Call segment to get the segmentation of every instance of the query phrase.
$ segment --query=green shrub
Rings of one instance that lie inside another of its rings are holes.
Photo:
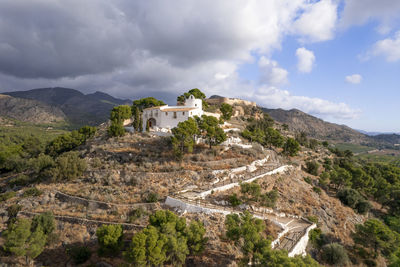
[[[269,192],[265,193],[262,197],[262,204],[267,207],[271,207],[271,208],[275,207],[276,203],[277,200],[279,195],[277,190],[274,189]]]
[[[11,180],[7,183],[11,186],[24,186],[28,185],[31,181],[31,180],[27,175],[23,174],[19,174],[17,177],[10,179]]]
[[[230,195],[229,198],[229,203],[234,207],[236,207],[242,204],[242,202],[239,198],[235,192],[234,194]]]
[[[96,233],[97,239],[98,237],[99,249],[99,255],[117,255],[122,247],[123,243],[123,230],[121,225],[103,225],[97,229]]]
[[[349,259],[346,251],[343,246],[337,243],[331,243],[333,244],[328,244],[322,247],[321,255],[321,259],[326,263],[337,266],[344,266],[348,263]]]
[[[146,202],[149,203],[153,203],[158,202],[159,196],[158,194],[154,192],[150,192],[147,196],[146,198]]]
[[[307,217],[308,220],[316,224],[318,224],[318,217],[311,215]]]
[[[16,196],[16,193],[14,191],[10,191],[5,193],[0,194],[0,202],[7,201],[7,200],[12,198]]]
[[[305,177],[304,180],[305,182],[311,185],[312,183],[312,181],[310,177]]]
[[[249,196],[248,198],[252,200],[257,201],[261,193],[261,189],[260,185],[255,182],[251,182],[253,183],[241,183],[240,186],[242,195],[243,194],[245,194]]]
[[[322,190],[318,187],[315,187],[314,185],[313,190],[313,191],[317,193],[317,194],[321,194]]]
[[[355,207],[358,213],[363,214],[367,213],[372,207],[372,206],[369,201],[365,200],[360,200],[356,205],[356,207]]]
[[[337,197],[341,200],[342,203],[354,209],[358,212],[362,214],[367,212],[371,208],[371,204],[356,190],[351,188],[345,188],[337,193]]]
[[[128,218],[130,219],[128,219],[130,223],[134,223],[137,220],[143,217],[143,216],[147,215],[147,212],[141,207],[138,208],[133,210],[129,213]]]
[[[286,141],[283,147],[283,153],[289,156],[293,156],[292,157],[297,155],[297,154],[300,150],[300,146],[299,142],[294,139],[289,137]]]
[[[319,249],[320,247],[324,245],[324,241],[323,236],[321,229],[317,228],[316,228],[309,231],[309,239],[311,244],[315,247]]]
[[[46,236],[47,235],[52,234],[55,229],[55,219],[52,213],[50,212],[46,212],[39,215],[36,215],[32,220],[31,228],[32,226],[32,231],[34,231],[38,228],[40,228]]]
[[[56,166],[53,170],[53,179],[58,180],[73,180],[81,176],[87,167],[86,161],[80,157],[78,152],[73,151],[67,152],[59,156],[56,160]]]
[[[319,165],[316,161],[309,161],[307,162],[306,163],[306,171],[311,174],[315,176],[317,176],[318,175]]]
[[[22,206],[17,204],[14,204],[12,205],[7,208],[7,212],[10,219],[17,218],[15,217],[19,214],[18,213],[22,208]]]
[[[23,198],[24,197],[39,196],[42,195],[43,192],[38,189],[35,187],[30,187],[32,188],[28,188],[23,194]]]
[[[86,262],[91,256],[91,252],[89,248],[85,246],[74,246],[67,249],[67,253],[73,260],[75,264],[81,264]]]

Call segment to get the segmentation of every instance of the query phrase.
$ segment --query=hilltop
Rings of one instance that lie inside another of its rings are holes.
[[[305,172],[306,162],[312,159],[322,163],[324,157],[332,157],[331,153],[321,145],[315,150],[304,147],[298,155],[289,159],[283,155],[281,148],[267,148],[255,143],[250,143],[227,125],[228,142],[210,149],[206,144],[197,144],[192,153],[185,155],[181,162],[176,160],[169,137],[158,136],[154,133],[126,133],[123,137],[110,138],[107,133],[107,124],[102,124],[94,137],[75,149],[87,166],[83,174],[74,179],[49,182],[31,182],[24,185],[21,175],[11,175],[0,180],[3,189],[7,188],[7,184],[14,184],[15,195],[0,208],[0,229],[4,227],[9,215],[6,211],[15,203],[21,206],[20,217],[30,217],[51,210],[57,222],[56,233],[60,238],[53,241],[36,260],[44,264],[54,266],[64,263],[69,259],[64,247],[74,244],[85,244],[90,247],[93,255],[89,262],[93,264],[102,260],[114,265],[122,264],[122,257],[112,258],[99,258],[95,255],[98,248],[96,230],[100,225],[114,223],[123,225],[126,243],[130,242],[131,236],[147,225],[150,215],[161,209],[169,209],[190,221],[198,220],[205,226],[207,241],[204,253],[196,257],[191,256],[188,265],[198,266],[202,265],[215,266],[234,264],[244,255],[239,248],[223,236],[226,231],[225,216],[227,212],[239,213],[247,210],[258,218],[262,218],[266,228],[262,234],[274,240],[276,249],[286,249],[294,255],[303,253],[306,249],[303,239],[315,225],[315,217],[319,222],[320,228],[345,244],[353,244],[350,235],[355,228],[355,224],[364,222],[365,218],[344,205],[327,191],[316,191],[314,184],[318,184],[318,178]],[[232,205],[232,196],[245,197],[241,190],[241,183],[256,185],[260,188],[263,198],[258,200],[245,201],[240,205]],[[249,115],[245,115],[247,119],[234,118],[235,125],[245,129]],[[33,196],[27,196],[28,187],[32,184],[40,193]],[[270,192],[278,196],[269,198]],[[12,262],[8,257],[1,260]]]

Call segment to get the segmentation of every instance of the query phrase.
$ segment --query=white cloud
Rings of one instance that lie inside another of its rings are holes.
[[[349,75],[345,77],[346,82],[354,84],[359,84],[362,80],[362,76],[359,74],[352,74],[354,75]]]
[[[315,61],[315,56],[313,52],[303,47],[296,49],[296,55],[298,60],[297,67],[298,71],[305,73],[307,73],[311,72],[312,69]]]
[[[358,117],[361,111],[350,108],[346,103],[336,103],[318,98],[314,98],[303,96],[296,96],[285,90],[281,90],[275,87],[260,87],[252,98],[262,103],[265,107],[272,108],[277,108],[290,109],[295,108],[307,113],[324,118],[347,119],[354,119]]]
[[[288,83],[288,78],[287,80],[288,72],[288,71],[282,68],[280,68],[277,62],[273,60],[267,59],[265,56],[261,57],[258,63],[260,71],[260,81],[265,84],[270,85],[276,86],[281,85]]]
[[[300,40],[313,42],[324,41],[329,40],[333,38],[337,19],[337,4],[330,0],[322,0],[318,2],[310,2],[304,6],[304,10],[305,10],[298,20],[296,20],[293,26],[292,32],[301,36]]]
[[[394,36],[393,38],[389,38],[381,40],[375,43],[372,49],[367,55],[367,60],[371,55],[376,56],[377,56],[381,55],[385,57],[387,61],[392,62],[399,61],[400,59],[400,31],[398,31]]]
[[[356,24],[356,25],[360,25],[365,23],[372,19],[376,19],[383,23],[382,28],[378,27],[378,31],[384,29],[383,32],[387,32],[387,28],[392,21],[399,17],[400,9],[400,1],[396,0],[346,0],[344,9],[341,18],[341,24],[346,27]]]

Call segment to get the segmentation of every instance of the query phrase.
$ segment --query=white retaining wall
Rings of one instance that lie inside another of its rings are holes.
[[[309,239],[309,231],[317,227],[317,225],[316,224],[312,224],[312,225],[308,227],[305,233],[296,244],[293,249],[289,252],[288,256],[291,257],[295,257],[293,256],[300,255],[305,256],[306,254],[306,249]]]
[[[228,190],[236,186],[239,186],[239,182],[235,182],[233,183],[221,186],[199,193],[198,196],[199,197],[204,199],[205,197],[213,192],[219,192]],[[269,172],[256,176],[247,180],[241,181],[243,183],[249,183],[262,177],[267,175],[271,175],[284,172],[290,167],[289,165],[286,165],[282,166]]]

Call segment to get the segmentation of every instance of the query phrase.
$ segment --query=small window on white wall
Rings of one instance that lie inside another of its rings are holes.
[[[185,112],[182,112],[182,115],[185,115]]]
[[[173,117],[173,118],[177,118],[177,112],[174,112]]]
[[[168,112],[166,112],[166,116],[168,116]]]

